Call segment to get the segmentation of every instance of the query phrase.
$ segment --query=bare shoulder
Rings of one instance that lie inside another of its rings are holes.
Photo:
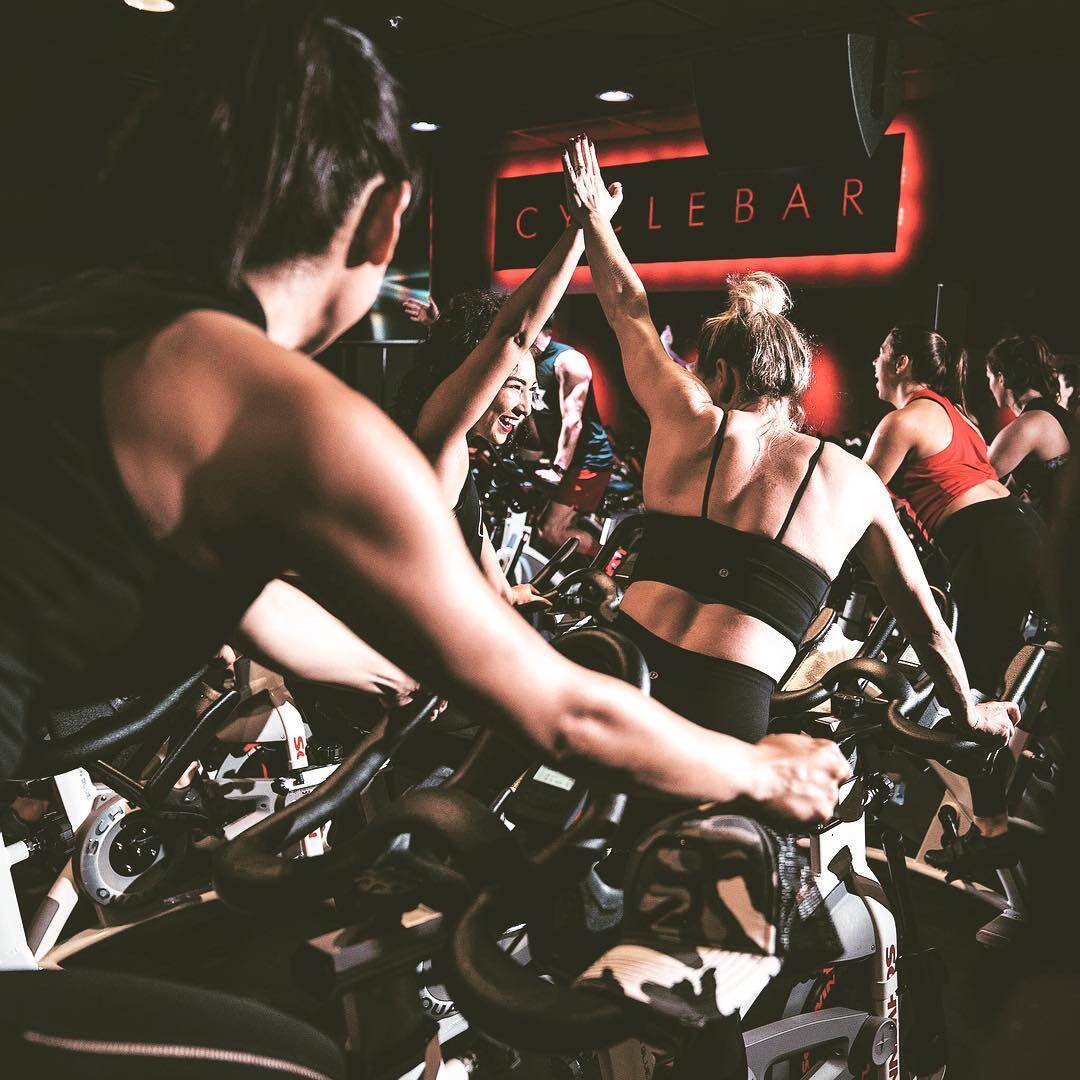
[[[875,500],[887,495],[885,487],[877,473],[865,462],[834,443],[826,442],[821,455],[820,467],[832,492],[846,504],[855,505],[868,509]]]
[[[147,343],[138,365],[144,377],[155,381],[163,379],[174,382],[203,379],[216,386],[230,386],[238,389],[262,383],[290,382],[313,376],[320,366],[303,354],[284,348],[271,341],[262,330],[244,319],[221,311],[200,310],[187,313],[157,332]]]
[[[288,488],[313,475],[322,475],[374,440],[391,439],[385,429],[394,427],[378,409],[304,354],[276,345],[257,327],[237,317],[214,311],[191,311],[141,343],[110,359],[106,366],[104,404],[110,440],[129,490],[157,527],[165,532],[183,512],[184,492],[195,482],[207,491],[228,492],[237,502],[273,488]],[[208,496],[206,502],[216,503],[223,500]]]

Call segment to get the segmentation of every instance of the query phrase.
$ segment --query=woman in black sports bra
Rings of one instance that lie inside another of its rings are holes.
[[[582,223],[593,281],[606,316],[617,336],[630,389],[650,419],[652,430],[645,466],[644,494],[648,517],[638,559],[622,604],[620,626],[641,645],[653,673],[653,695],[696,723],[755,742],[766,734],[770,694],[788,666],[846,556],[856,548],[934,680],[943,704],[973,727],[1007,732],[1012,713],[999,703],[973,706],[961,657],[938,612],[917,557],[896,518],[884,485],[863,462],[802,432],[799,400],[810,382],[810,347],[783,313],[791,302],[782,281],[763,271],[729,279],[729,307],[703,324],[695,376],[669,360],[650,317],[647,296],[604,212],[610,199],[622,197],[617,185],[605,188],[592,144],[580,137],[563,154],[569,212]]]
[[[1061,479],[1071,454],[1073,423],[1070,413],[1056,401],[1059,387],[1052,354],[1042,338],[1033,335],[1025,337],[1014,336],[1000,340],[987,356],[987,378],[997,405],[1019,411],[1019,416],[999,432],[989,450],[990,461],[1001,480],[1010,479],[1010,487],[1032,504],[1047,521],[1053,518]]]

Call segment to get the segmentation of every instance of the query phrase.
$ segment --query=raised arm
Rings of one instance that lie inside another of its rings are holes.
[[[885,603],[896,617],[934,685],[938,701],[953,715],[974,729],[996,732],[1008,736],[1019,716],[1015,706],[1007,707],[997,702],[975,706],[971,700],[969,682],[958,647],[938,608],[916,553],[895,514],[887,491],[876,478],[866,475],[864,496],[873,514],[869,527],[855,550],[878,586]]]
[[[468,432],[478,421],[534,341],[562,297],[583,251],[583,242],[580,229],[573,225],[564,231],[550,252],[524,283],[506,300],[485,336],[459,367],[440,383],[421,410],[414,437],[441,478],[459,483],[460,458]],[[454,472],[448,479],[441,474],[448,468]]]
[[[712,404],[706,388],[695,376],[670,360],[650,316],[647,294],[610,224],[612,202],[617,206],[622,196],[620,185],[604,186],[593,144],[583,137],[573,141],[563,156],[568,212],[582,225],[591,274],[604,314],[616,335],[631,393],[652,420],[710,409]]]

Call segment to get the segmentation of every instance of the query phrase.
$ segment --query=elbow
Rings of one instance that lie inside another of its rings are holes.
[[[505,313],[505,309],[498,313],[492,325],[491,332],[502,342],[511,343],[520,349],[525,349],[531,345],[527,320],[519,316],[515,317]]]
[[[623,285],[616,294],[616,300],[615,309],[620,318],[638,321],[650,319],[650,313],[647,293],[638,285]]]

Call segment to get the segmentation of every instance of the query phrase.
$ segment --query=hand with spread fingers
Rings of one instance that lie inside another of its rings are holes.
[[[563,153],[564,181],[567,200],[567,211],[578,224],[585,224],[589,217],[598,216],[609,222],[621,204],[623,196],[622,185],[618,182],[605,186],[597,160],[594,144],[584,135],[579,135],[569,142]]]

